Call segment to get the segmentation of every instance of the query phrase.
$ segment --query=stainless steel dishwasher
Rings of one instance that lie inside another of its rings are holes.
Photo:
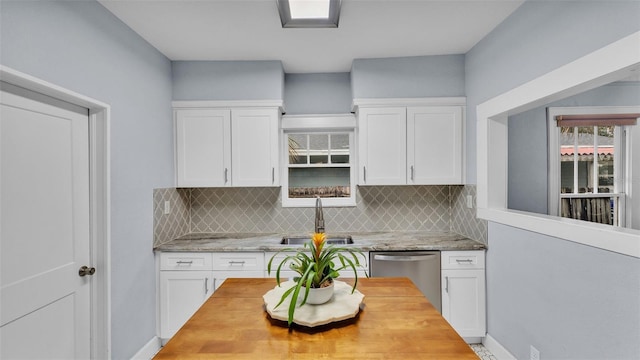
[[[439,251],[402,251],[400,252],[393,251],[389,252],[370,252],[370,269],[372,277],[409,277],[413,282],[422,292],[439,312],[441,312],[441,291],[440,270],[441,268]]]

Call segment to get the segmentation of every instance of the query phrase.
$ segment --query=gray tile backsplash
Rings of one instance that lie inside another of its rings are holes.
[[[487,221],[476,218],[477,201],[476,190],[476,185],[467,185],[463,186],[451,186],[452,209],[451,230],[452,231],[470,238],[487,244]],[[472,208],[468,208],[466,204],[467,195],[472,197]]]
[[[190,190],[186,189],[167,188],[163,189],[154,189],[153,195],[154,227],[154,246],[170,241],[190,231],[189,194]],[[165,201],[169,201],[170,205],[170,214],[164,214],[164,207]]]
[[[189,232],[278,232],[305,233],[313,231],[314,208],[282,208],[280,200],[280,188],[195,188],[191,189],[155,189],[154,194],[154,246]],[[475,219],[475,209],[467,209],[465,205],[466,195],[470,194],[475,197],[475,186],[378,186],[374,187],[358,187],[356,207],[324,208],[326,232],[399,231],[454,231],[486,243],[486,222]],[[163,215],[164,201],[170,201],[172,207],[171,214]]]

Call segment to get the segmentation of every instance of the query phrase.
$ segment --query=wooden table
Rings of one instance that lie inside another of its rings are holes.
[[[365,295],[364,307],[355,318],[317,328],[308,328],[296,325],[289,331],[286,322],[272,319],[264,310],[262,295],[276,285],[275,278],[243,279],[232,278],[226,280],[223,284],[160,351],[154,359],[320,359],[479,359],[473,351],[428,301],[408,278],[372,278],[359,280],[358,290]],[[351,279],[340,279],[349,283]]]

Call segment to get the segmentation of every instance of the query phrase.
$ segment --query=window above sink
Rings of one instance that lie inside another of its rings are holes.
[[[282,149],[283,178],[282,207],[315,207],[315,198],[320,195],[324,206],[355,206],[356,202],[355,175],[355,147],[354,139],[355,117],[350,114],[344,115],[308,115],[284,116],[282,120],[282,137],[284,145]]]

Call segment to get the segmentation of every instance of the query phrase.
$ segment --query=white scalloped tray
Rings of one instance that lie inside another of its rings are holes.
[[[356,289],[352,294],[352,286],[343,282],[334,280],[334,295],[327,303],[319,305],[306,304],[295,309],[293,322],[297,324],[309,327],[314,327],[352,318],[358,314],[364,295]],[[265,305],[265,309],[270,316],[275,319],[286,321],[288,320],[288,310],[290,302],[290,296],[276,309],[275,307],[280,300],[284,292],[295,285],[295,281],[286,281],[277,286],[263,295]],[[302,291],[297,302],[301,302],[304,295]]]

